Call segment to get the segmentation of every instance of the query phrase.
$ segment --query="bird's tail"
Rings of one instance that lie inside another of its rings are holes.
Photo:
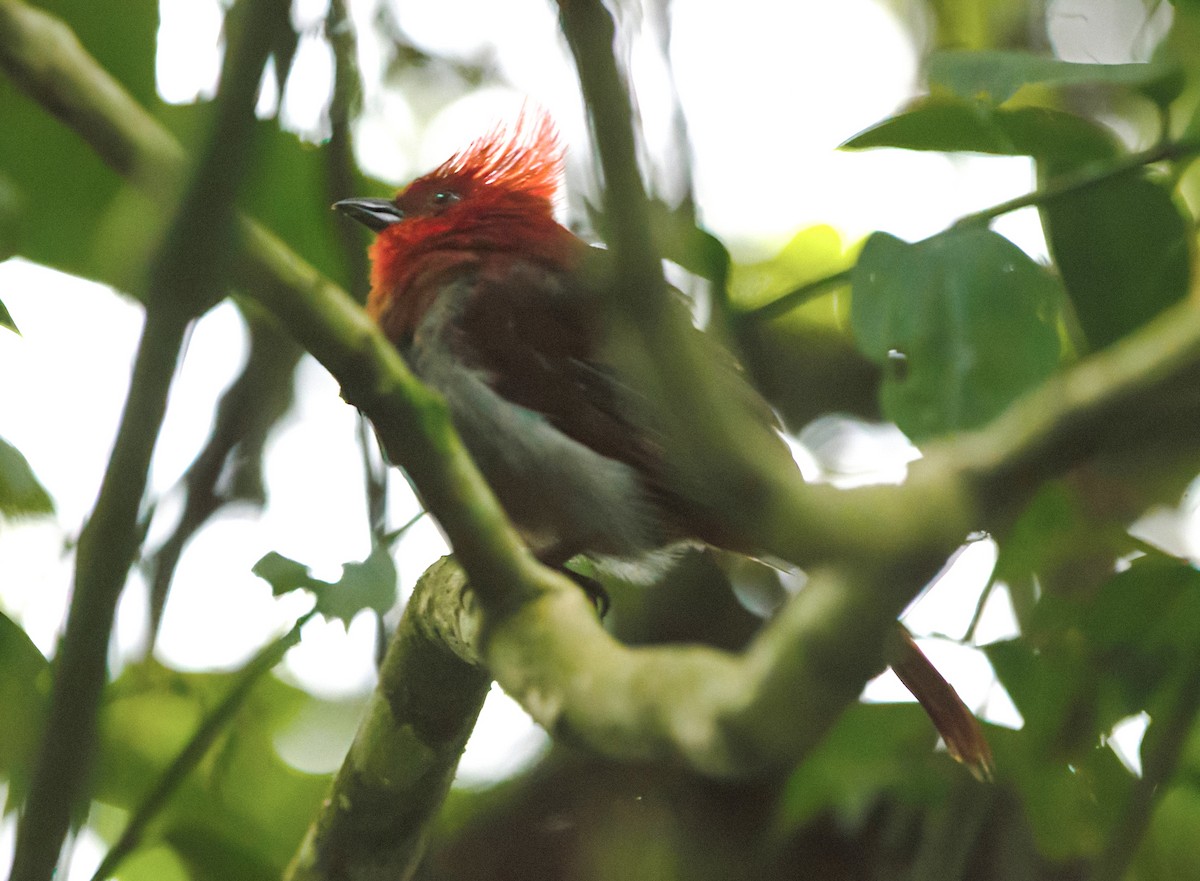
[[[979,721],[929,659],[919,648],[906,628],[897,623],[900,639],[899,657],[892,662],[892,668],[905,687],[913,694],[926,712],[944,741],[950,755],[966,766],[975,777],[982,781],[991,781],[993,771],[993,759],[990,747]]]

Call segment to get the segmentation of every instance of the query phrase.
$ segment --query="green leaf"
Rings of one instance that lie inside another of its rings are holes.
[[[785,785],[776,820],[781,832],[789,833],[809,823],[824,812],[834,811],[840,822],[855,825],[863,821],[883,793],[904,792],[911,797],[936,803],[945,795],[953,763],[947,755],[934,752],[937,735],[924,711],[914,703],[864,704],[850,706],[815,752],[798,766]]]
[[[275,552],[268,552],[252,568],[252,573],[268,582],[271,586],[274,595],[279,596],[300,589],[316,591],[329,586],[327,582],[313,578],[308,567],[303,564]]]
[[[4,261],[19,253],[21,218],[21,201],[16,187],[7,174],[0,172],[0,261]],[[17,329],[0,303],[0,323],[15,331]]]
[[[1,300],[0,303],[0,326],[8,329],[19,335],[19,331],[9,312]]]
[[[673,208],[660,200],[649,201],[650,217],[657,247],[662,255],[695,275],[713,282],[723,290],[727,282],[731,265],[730,255],[722,242],[711,233],[697,225],[694,212],[686,207]]]
[[[1138,848],[1131,869],[1125,876],[1126,881],[1192,881],[1200,864],[1200,837],[1194,833],[1200,826],[1200,791],[1193,772],[1191,783],[1172,786],[1157,796],[1150,818],[1149,827]]]
[[[1060,732],[1073,704],[1073,697],[1086,664],[1078,646],[1057,646],[1047,651],[1035,651],[1028,640],[1020,638],[996,642],[985,646],[984,650],[998,677],[1024,719],[1023,735],[1028,738],[1033,752],[1044,753],[1053,749],[1063,749],[1058,741]],[[1094,743],[1100,730],[1080,724],[1086,721],[1079,718],[1073,720],[1075,727],[1087,727],[1087,731],[1079,737],[1088,744]]]
[[[342,578],[319,594],[317,607],[320,612],[328,617],[340,619],[348,626],[354,616],[364,609],[371,609],[381,616],[395,603],[397,574],[394,563],[386,546],[377,545],[362,563],[348,563],[344,566]]]
[[[1056,745],[1041,743],[1030,737],[1028,730],[1014,731],[992,728],[989,733],[1003,790],[1017,795],[1021,806],[1020,811],[1035,839],[1041,856],[1056,861],[1095,857],[1102,853],[1115,822],[1119,821],[1134,780],[1112,751],[1095,739],[1068,759],[1056,751]]]
[[[12,445],[0,438],[0,517],[12,518],[52,514],[54,509],[50,496],[38,481],[24,456]]]
[[[1101,657],[1106,678],[1124,684],[1132,704],[1130,711],[1146,708],[1154,691],[1185,666],[1195,666],[1200,659],[1200,573],[1189,564],[1164,556],[1151,556],[1137,560],[1129,569],[1114,576],[1099,591],[1082,616],[1080,629]]]
[[[1134,330],[1186,295],[1191,272],[1191,235],[1187,223],[1166,187],[1150,179],[1143,173],[1122,176],[1044,203],[1040,210],[1049,248],[1075,309],[1078,321],[1090,345],[1102,348]]]
[[[1001,155],[1019,155],[1054,159],[1061,162],[1083,162],[1117,156],[1120,147],[1114,136],[1105,129],[1076,115],[1041,107],[998,108],[981,102],[945,95],[924,98],[909,109],[866,130],[843,144],[842,149],[861,149],[884,147],[951,152],[972,152]]]
[[[958,227],[913,245],[881,232],[870,237],[853,271],[851,322],[860,350],[886,368],[881,397],[884,414],[916,441],[948,432],[978,427],[1000,413],[1011,401],[1055,372],[1060,347],[1054,319],[1062,296],[1056,280],[1008,240],[988,229]]]
[[[381,615],[393,606],[396,598],[396,569],[386,545],[377,545],[365,561],[344,564],[342,577],[334,584],[312,577],[307,566],[274,552],[268,553],[253,566],[252,572],[268,582],[276,596],[300,589],[310,591],[316,598],[316,610],[325,616],[342,620],[347,626],[355,615],[364,609],[372,609]]]
[[[188,876],[238,881],[280,876],[328,788],[328,776],[303,773],[287,765],[278,754],[274,743],[309,708],[323,703],[269,675],[256,683],[231,725],[163,807],[143,845],[147,850],[166,843],[188,867]],[[101,730],[101,749],[95,777],[96,798],[126,810],[136,808],[193,734],[202,717],[229,692],[239,673],[179,673],[152,662],[130,666],[107,690]]]
[[[782,250],[768,259],[751,264],[735,264],[730,277],[730,301],[739,351],[756,384],[790,426],[801,426],[832,410],[877,419],[880,370],[856,348],[849,333],[849,272],[861,243],[844,241],[836,230],[823,224],[799,230]],[[799,298],[790,295],[812,284],[818,285]],[[841,279],[829,284],[821,283],[829,278]]]
[[[0,612],[0,705],[3,709],[5,723],[0,726],[0,776],[8,780],[10,785],[8,800],[10,804],[19,804],[27,791],[32,755],[42,726],[49,688],[50,666],[22,628]]]
[[[965,98],[986,98],[997,104],[1003,103],[1025,85],[1035,83],[1050,87],[1098,84],[1139,88],[1153,87],[1161,83],[1176,81],[1178,76],[1175,66],[1159,63],[1101,64],[1079,64],[1017,51],[989,51],[943,50],[931,54],[928,64],[928,75],[931,84],[942,86]]]
[[[739,313],[762,308],[794,289],[843,272],[852,266],[852,256],[837,230],[827,225],[818,225],[802,229],[775,255],[765,260],[750,264],[735,264],[729,278],[730,303]],[[786,320],[797,319],[809,324],[815,322],[836,327],[838,322],[830,297],[819,306],[813,306],[814,299],[787,312]]]

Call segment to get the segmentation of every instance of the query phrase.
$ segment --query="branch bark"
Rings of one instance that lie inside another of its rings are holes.
[[[285,875],[285,881],[323,881],[327,879],[409,879],[423,854],[428,828],[452,782],[457,765],[492,680],[472,650],[475,640],[470,635],[481,622],[461,570],[447,557],[429,569],[419,581],[382,664],[378,684],[358,732],[322,810]]]

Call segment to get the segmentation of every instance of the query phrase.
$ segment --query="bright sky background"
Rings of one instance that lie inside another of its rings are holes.
[[[695,182],[703,219],[743,259],[761,259],[806,225],[831,222],[850,238],[878,228],[912,240],[934,233],[961,215],[1029,191],[1032,167],[1023,159],[895,152],[836,153],[836,145],[893,112],[919,91],[916,52],[888,9],[872,0],[843,0],[837,3],[742,0],[733,8],[696,0],[674,0],[672,62],[695,148]],[[49,654],[63,619],[72,563],[63,543],[77,533],[96,496],[124,396],[141,319],[141,309],[104,288],[12,259],[0,266],[0,293],[24,335],[0,334],[0,375],[22,379],[0,384],[0,434],[24,452],[58,504],[58,522],[0,525],[0,608],[20,619],[40,649]],[[309,358],[301,367],[298,404],[272,442],[266,459],[271,505],[263,515],[226,513],[192,543],[179,567],[158,647],[163,662],[184,669],[234,668],[308,606],[302,597],[275,599],[249,567],[271,549],[313,565],[319,577],[336,578],[342,565],[369,552],[354,411],[340,400],[335,382]],[[555,16],[548,0],[462,0],[450,4],[396,0],[400,21],[414,41],[434,52],[469,58],[487,46],[513,90],[489,89],[460,100],[413,107],[400,95],[371,89],[358,133],[362,163],[371,173],[398,183],[440,162],[531,96],[555,113],[570,149],[584,151],[584,127],[574,74],[560,45]],[[153,492],[166,500],[149,546],[162,539],[180,500],[172,488],[207,436],[214,403],[245,355],[240,319],[226,303],[199,322],[178,378],[152,473]],[[1060,0],[1052,3],[1052,43],[1069,60],[1142,60],[1167,21],[1147,22],[1140,0]],[[158,71],[163,97],[177,103],[211,95],[219,61],[220,17],[216,0],[164,0]],[[284,675],[321,695],[363,695],[373,682],[373,625],[362,615],[346,634],[339,624],[311,623],[285,663]],[[509,700],[494,694],[462,765],[461,779],[480,782],[509,771],[540,749],[545,738]],[[995,553],[994,545],[983,540],[967,548],[954,565],[955,576],[934,587],[907,619],[917,632],[962,636]],[[936,638],[922,644],[970,704],[1004,725],[1020,723],[979,650]],[[319,132],[321,107],[331,79],[331,57],[319,40],[304,37],[283,105],[284,120],[297,129]],[[631,57],[649,143],[659,140],[664,94],[657,56],[637,46]],[[137,657],[143,635],[147,597],[136,572],[120,608],[114,661]],[[401,588],[407,590],[445,546],[427,518],[400,543]],[[1037,258],[1045,253],[1035,215],[1023,211],[995,225]],[[976,638],[979,644],[1013,633],[1004,591],[995,592]],[[416,505],[402,478],[394,475],[392,523],[407,521]],[[294,19],[311,30],[325,15],[325,0],[297,0]],[[318,758],[283,746],[284,753],[311,770],[332,770],[342,750]],[[360,53],[369,85],[380,62],[379,46],[363,35]],[[868,689],[875,699],[909,699],[894,678],[883,678]],[[894,443],[863,439],[865,454],[905,455]],[[84,842],[69,877],[90,871],[94,850]],[[379,0],[354,0],[354,17],[365,26]],[[1144,720],[1131,723],[1125,755],[1135,757]],[[0,857],[6,852],[12,828],[1,828]],[[1179,534],[1179,522],[1162,512],[1169,528]],[[267,93],[264,110],[279,99]]]

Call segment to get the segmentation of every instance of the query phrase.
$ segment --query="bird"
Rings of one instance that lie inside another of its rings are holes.
[[[611,284],[611,253],[578,237],[554,216],[566,158],[553,120],[545,109],[524,107],[512,125],[500,124],[389,198],[348,198],[332,206],[374,232],[367,312],[420,379],[444,398],[453,425],[518,533],[542,563],[558,568],[583,555],[600,569],[634,582],[651,582],[667,572],[687,547],[708,546],[762,559],[767,550],[727,522],[671,456],[688,421],[670,418],[614,350],[614,320],[605,284]],[[981,778],[990,774],[992,755],[976,718],[903,629],[901,657],[892,667],[926,709],[951,753]],[[667,319],[678,321],[712,363],[722,397],[776,468],[797,468],[771,407],[752,386],[731,352],[693,325],[683,296],[673,292]]]

